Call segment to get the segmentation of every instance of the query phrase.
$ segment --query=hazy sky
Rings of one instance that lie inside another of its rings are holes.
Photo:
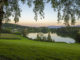
[[[41,20],[42,19],[38,19],[38,21],[35,21],[34,18],[35,15],[33,11],[33,7],[29,8],[25,3],[24,5],[20,4],[20,6],[22,10],[20,19],[18,23],[16,23],[21,25],[28,26],[37,26],[35,27],[40,26],[47,26],[60,25],[64,25],[63,22],[59,23],[58,24],[57,17],[57,12],[54,12],[53,9],[52,9],[50,4],[46,4],[44,12],[45,14],[45,18]],[[78,25],[80,22],[80,21],[77,23]],[[12,22],[13,24],[13,21]]]

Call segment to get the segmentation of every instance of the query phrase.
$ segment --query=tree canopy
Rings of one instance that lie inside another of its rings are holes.
[[[80,17],[79,18],[80,14],[80,1],[78,0],[0,0],[0,21],[4,20],[9,21],[9,17],[11,16],[15,17],[14,18],[15,23],[19,21],[19,18],[21,14],[20,15],[21,10],[19,6],[20,6],[19,2],[22,2],[20,3],[25,4],[29,6],[30,8],[33,4],[34,6],[33,11],[35,14],[35,15],[34,19],[37,20],[38,19],[38,15],[40,15],[41,19],[44,18],[44,9],[46,4],[49,3],[50,3],[54,11],[56,11],[58,15],[57,18],[58,16],[58,21],[63,20],[64,20],[65,25],[69,25],[70,24],[74,25],[76,20],[78,20]]]

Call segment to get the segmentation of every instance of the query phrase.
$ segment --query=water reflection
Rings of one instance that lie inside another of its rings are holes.
[[[70,43],[75,43],[75,40],[69,37],[64,37],[60,36],[55,33],[51,33],[51,37],[53,41],[57,42],[61,42]],[[29,38],[36,39],[37,37],[37,33],[30,33],[26,36]],[[47,39],[48,34],[49,33],[45,33],[43,34]]]

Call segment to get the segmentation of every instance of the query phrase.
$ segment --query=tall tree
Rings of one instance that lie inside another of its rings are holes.
[[[52,40],[50,32],[48,32],[48,33],[47,41],[50,41],[51,43]]]
[[[19,21],[20,13],[21,11],[19,7],[20,6],[19,2],[21,2],[25,4],[27,3],[28,6],[31,6],[32,3],[34,5],[34,9],[33,10],[35,14],[35,17],[34,17],[37,21],[39,13],[41,17],[41,19],[44,18],[44,10],[46,3],[51,3],[52,7],[54,10],[55,11],[59,12],[58,13],[58,21],[63,20],[64,20],[64,24],[69,26],[71,24],[75,24],[75,19],[76,21],[79,17],[80,19],[79,15],[80,17],[80,0],[0,0],[0,31],[1,29],[2,21],[4,20],[9,21],[9,17],[11,16],[15,17],[14,18],[15,23]],[[69,22],[70,20],[71,22],[72,23]]]
[[[27,3],[30,7],[31,0],[0,0],[0,31],[1,29],[3,19],[4,20],[9,21],[9,17],[11,16],[15,18],[14,19],[15,23],[19,21],[20,13],[21,11],[19,6],[20,2],[25,3],[23,2],[27,1]]]

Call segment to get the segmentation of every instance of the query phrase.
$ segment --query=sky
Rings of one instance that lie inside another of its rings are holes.
[[[30,9],[25,3],[24,5],[20,4],[20,6],[21,10],[22,10],[20,19],[18,23],[16,24],[27,26],[37,27],[44,26],[60,26],[64,25],[62,20],[60,23],[58,23],[57,18],[57,12],[54,12],[53,9],[52,9],[50,4],[46,4],[45,7],[44,14],[45,12],[45,18],[41,20],[42,19],[38,18],[37,22],[34,18],[35,15],[33,11],[33,5]],[[76,25],[78,25],[80,22],[79,20]],[[10,23],[14,23],[13,19]]]

